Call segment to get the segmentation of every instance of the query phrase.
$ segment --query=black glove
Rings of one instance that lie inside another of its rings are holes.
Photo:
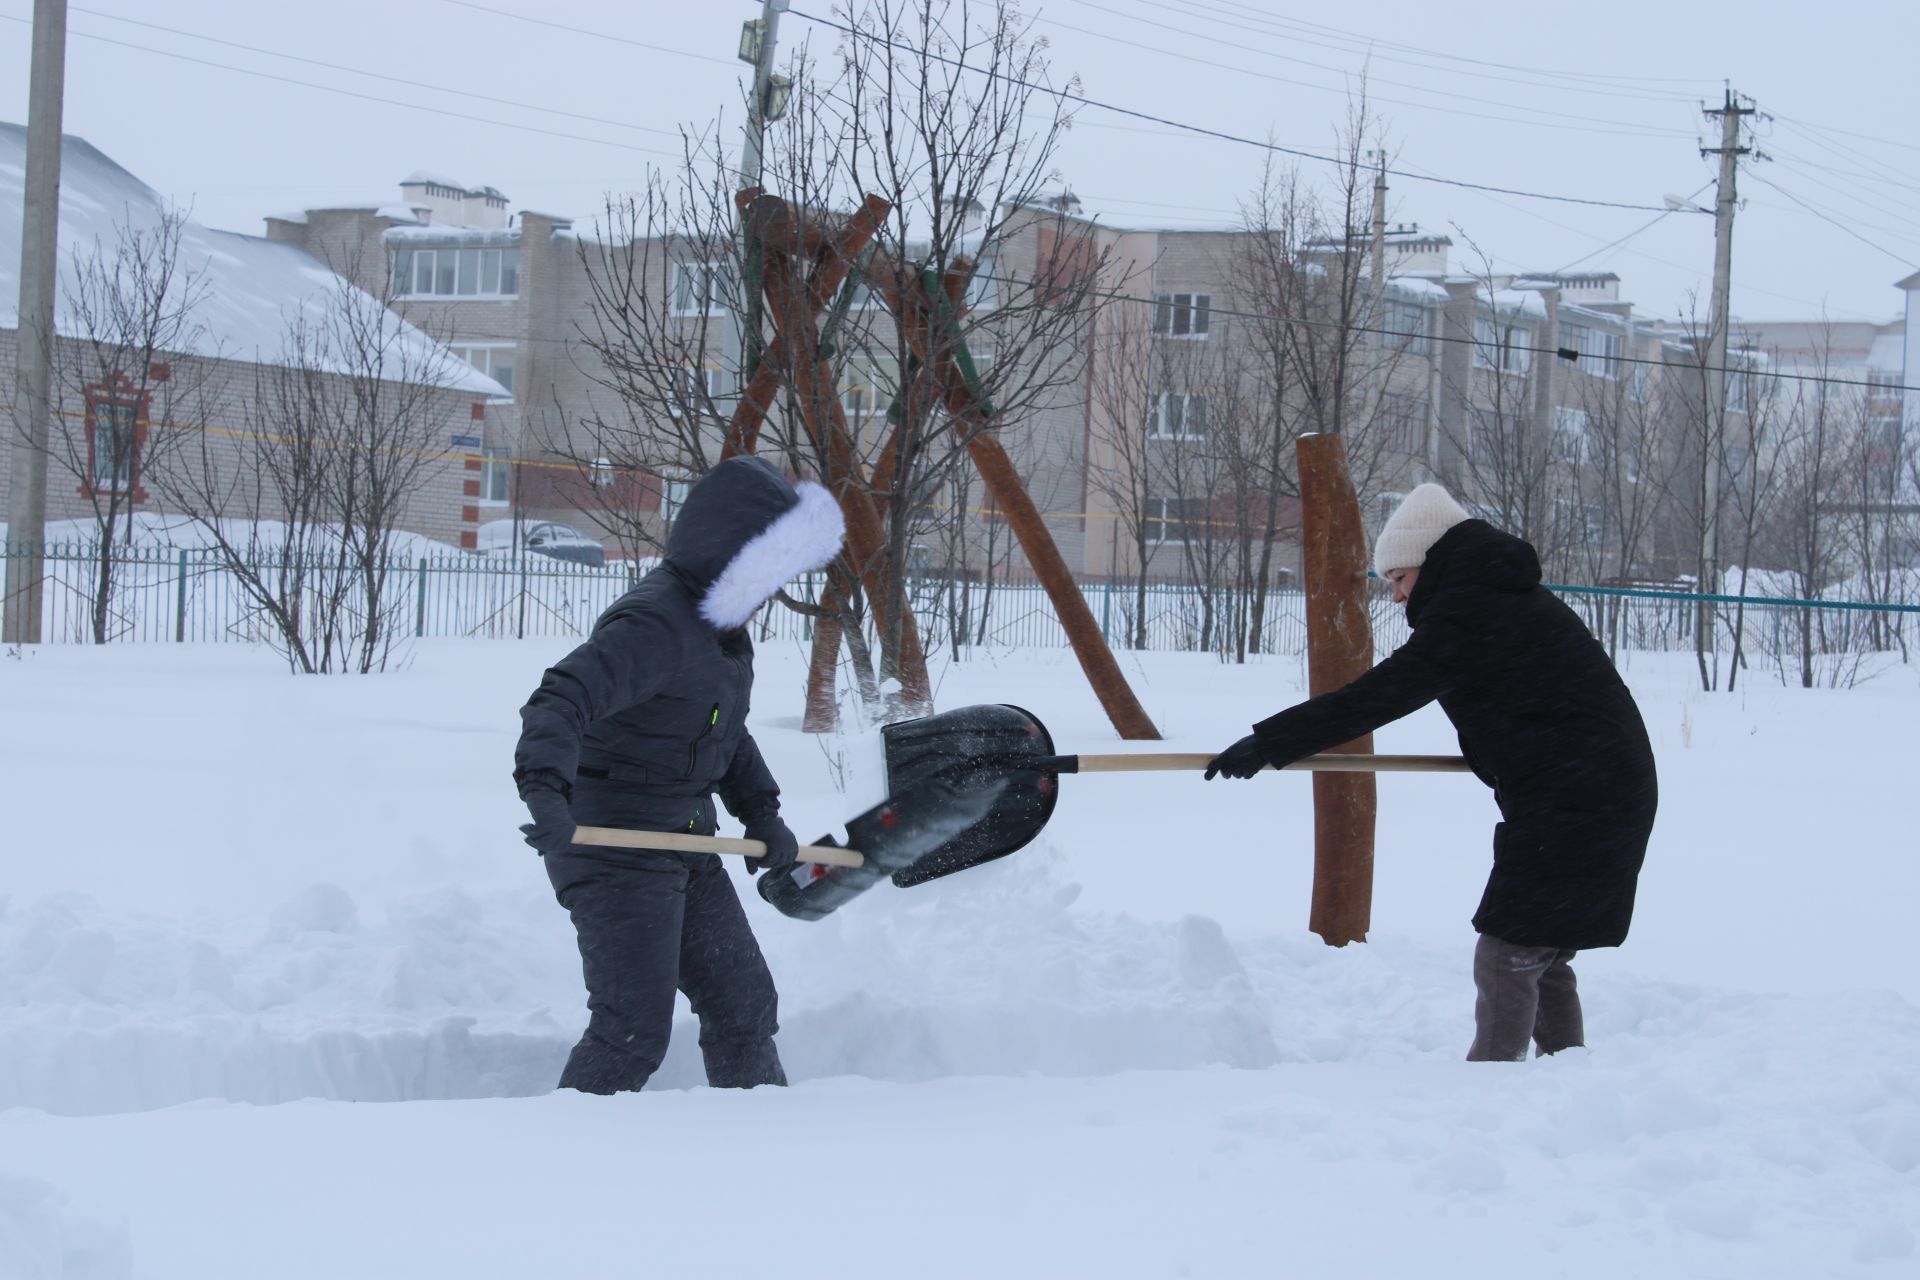
[[[764,870],[779,870],[793,867],[797,861],[798,839],[776,812],[767,812],[747,819],[743,825],[746,838],[761,841],[768,847],[764,855],[745,859],[750,875],[755,875]]]
[[[519,780],[519,791],[534,821],[520,827],[527,844],[543,855],[563,851],[571,844],[575,825],[564,782],[558,774],[543,770],[531,772]]]
[[[1211,760],[1205,771],[1205,780],[1211,780],[1218,774],[1237,779],[1249,779],[1268,766],[1269,761],[1256,736],[1250,734],[1238,740]]]

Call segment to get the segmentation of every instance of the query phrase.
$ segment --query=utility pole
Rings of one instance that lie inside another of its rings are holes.
[[[11,453],[6,584],[0,640],[15,645],[41,642],[48,452],[51,422],[52,364],[67,7],[66,0],[35,0],[32,40],[27,156],[25,165],[14,415],[19,426]]]
[[[1699,590],[1704,594],[1715,593],[1718,581],[1717,525],[1720,496],[1720,459],[1717,447],[1726,429],[1726,372],[1730,319],[1731,240],[1737,199],[1736,182],[1738,159],[1753,149],[1740,145],[1741,118],[1758,113],[1750,98],[1744,101],[1728,85],[1721,108],[1703,108],[1704,114],[1721,120],[1721,145],[1716,148],[1701,147],[1701,155],[1718,155],[1720,162],[1715,209],[1715,252],[1705,386],[1703,449],[1703,518]],[[1714,649],[1714,607],[1704,600],[1699,604],[1696,645],[1704,681],[1711,687],[1706,655]]]
[[[762,0],[762,17],[744,23],[738,57],[754,66],[739,172],[740,189],[761,187],[764,168],[764,137],[766,125],[784,114],[791,81],[772,72],[777,48],[779,15],[789,9],[789,0]],[[762,357],[761,319],[763,308],[760,249],[745,236],[743,225],[740,244],[742,306],[737,318],[739,364],[737,372],[742,390],[752,378]]]
[[[1391,365],[1388,355],[1393,339],[1385,330],[1384,307],[1386,284],[1385,250],[1387,191],[1384,149],[1372,152],[1376,167],[1373,183],[1371,219],[1369,302],[1366,311],[1368,326],[1375,330],[1373,345],[1378,353],[1377,366],[1366,380],[1360,425],[1371,425],[1376,421],[1384,396]]]

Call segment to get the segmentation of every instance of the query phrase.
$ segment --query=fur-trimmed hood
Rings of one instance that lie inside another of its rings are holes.
[[[843,516],[831,494],[820,485],[805,481],[796,486],[764,459],[742,455],[719,463],[691,490],[667,540],[665,563],[697,596],[701,616],[720,631],[744,625],[758,607],[795,576],[825,566],[839,550],[844,536]]]

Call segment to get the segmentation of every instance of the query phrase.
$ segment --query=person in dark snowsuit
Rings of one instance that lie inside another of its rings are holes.
[[[740,457],[721,462],[691,490],[669,534],[662,562],[599,618],[588,640],[547,671],[523,710],[513,777],[535,821],[521,829],[544,861],[553,889],[576,927],[591,1015],[587,1029],[567,1060],[559,1086],[597,1094],[640,1089],[659,1066],[668,1045],[676,989],[686,992],[697,1019],[708,1082],[723,1088],[787,1083],[774,1043],[778,1001],[771,976],[719,857],[572,845],[574,824],[713,834],[716,791],[750,838],[766,841],[765,868],[792,865],[798,842],[779,815],[779,790],[747,726],[754,651],[743,624],[792,576],[824,566],[840,548],[844,525],[834,498],[817,484],[794,485],[762,458]]]
[[[1636,704],[1602,648],[1573,611],[1544,587],[1535,548],[1465,513],[1439,485],[1426,484],[1410,493],[1380,533],[1373,562],[1406,605],[1411,639],[1364,676],[1253,725],[1253,731],[1213,760],[1206,775],[1246,778],[1365,735],[1437,699],[1458,732],[1462,753],[1477,776],[1493,788],[1502,819],[1494,829],[1492,872],[1475,916],[1476,1035],[1469,1060],[1524,1060],[1530,1039],[1542,1054],[1584,1044],[1582,1015],[1570,962],[1578,950],[1621,945],[1628,933],[1637,882],[1658,804],[1652,749]]]

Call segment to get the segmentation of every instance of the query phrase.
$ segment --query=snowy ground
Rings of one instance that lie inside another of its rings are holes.
[[[1308,783],[1297,775],[1235,785],[1139,774],[1070,779],[1043,840],[1006,861],[909,892],[883,886],[824,923],[802,925],[748,900],[783,990],[782,1048],[796,1087],[741,1095],[702,1089],[689,1023],[652,1091],[611,1100],[546,1092],[584,1016],[571,931],[513,826],[523,818],[507,777],[517,706],[563,642],[424,644],[405,671],[379,678],[291,679],[267,653],[223,647],[47,649],[0,659],[9,832],[0,899],[0,1277],[521,1277],[569,1274],[1029,1276],[1482,1275],[1492,1268],[1577,1276],[1896,1277],[1920,1271],[1920,981],[1911,923],[1920,885],[1910,814],[1920,679],[1902,667],[1855,691],[1698,694],[1684,662],[1637,660],[1629,669],[1662,761],[1663,809],[1628,946],[1581,959],[1592,1050],[1525,1065],[1469,1067],[1471,915],[1486,868],[1492,801],[1469,777],[1385,777],[1372,942],[1335,951],[1304,932],[1310,867]],[[831,830],[878,785],[872,735],[821,742],[797,732],[801,655],[763,652],[756,724],[803,838]],[[1127,665],[1172,749],[1215,749],[1299,693],[1294,662],[1231,668],[1194,655],[1152,655]],[[939,702],[1015,701],[1041,715],[1064,751],[1116,749],[1067,654],[1043,651],[946,668]],[[1449,751],[1446,722],[1432,709],[1380,735],[1381,750]]]

